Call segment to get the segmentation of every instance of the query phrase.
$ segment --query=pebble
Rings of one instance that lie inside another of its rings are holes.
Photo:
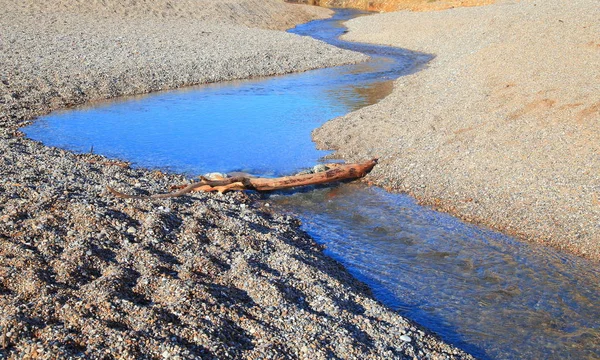
[[[319,164],[313,167],[313,171],[316,173],[323,172],[329,170],[329,169],[330,168],[323,164]]]
[[[138,7],[125,0],[112,0],[109,7],[98,7],[99,2],[61,2],[61,8],[40,0],[1,1],[0,24],[19,24],[3,28],[9,40],[0,53],[3,73],[10,74],[10,94],[0,83],[0,99],[5,99],[0,115],[0,171],[14,182],[32,187],[2,186],[0,194],[1,209],[18,209],[29,220],[15,219],[15,230],[0,222],[0,234],[9,233],[11,238],[0,237],[3,252],[0,261],[3,272],[2,291],[8,293],[2,306],[2,316],[37,320],[25,325],[14,324],[10,347],[4,350],[7,358],[23,358],[31,355],[23,350],[30,341],[40,342],[45,358],[112,357],[141,358],[166,358],[180,354],[182,358],[196,358],[210,352],[209,358],[289,358],[305,347],[310,352],[326,343],[328,355],[338,358],[379,358],[392,347],[396,332],[406,330],[406,319],[373,301],[362,285],[323,254],[321,248],[300,229],[296,218],[257,211],[246,205],[244,215],[261,226],[247,226],[239,211],[245,198],[239,194],[196,194],[192,197],[146,201],[116,199],[105,190],[107,184],[124,191],[164,192],[170,185],[185,183],[185,177],[177,174],[154,176],[152,171],[109,165],[102,156],[54,150],[15,134],[22,122],[60,107],[127,94],[139,94],[182,85],[277,74],[358,61],[366,57],[332,47],[315,40],[274,31],[244,27],[248,25],[282,28],[312,17],[277,0],[223,0],[203,3],[201,8],[187,9],[197,2],[152,1]],[[424,351],[431,359],[452,353],[453,347],[435,339]],[[316,310],[300,298],[311,299],[324,294],[337,305]],[[39,206],[38,199],[52,199],[63,192],[67,183],[70,195],[52,201],[51,206]],[[28,250],[11,244],[24,242],[33,237],[34,257]],[[363,325],[370,314],[385,320],[370,328]],[[369,335],[356,340],[352,331],[338,329],[354,329]],[[26,224],[43,222],[45,227],[35,230]],[[268,244],[269,251],[257,251],[256,245]],[[274,346],[253,347],[265,339]],[[471,358],[461,351],[455,358]],[[154,16],[146,7],[160,9]],[[201,156],[201,145],[191,150]],[[305,286],[316,278],[317,285]]]
[[[412,340],[410,336],[406,335],[401,335],[400,338],[402,341],[407,342],[411,342]]]
[[[545,0],[541,7],[526,1],[497,1],[492,5],[452,11],[410,13],[398,12],[359,17],[348,22],[349,31],[345,39],[370,43],[384,43],[436,55],[424,70],[395,81],[393,92],[382,101],[328,122],[311,133],[318,146],[336,149],[335,156],[348,160],[364,159],[384,153],[386,157],[369,176],[375,184],[414,195],[423,203],[438,204],[445,211],[536,243],[542,243],[595,260],[600,260],[599,223],[600,158],[598,153],[600,113],[598,109],[600,68],[599,44],[600,18],[598,0]],[[551,71],[539,73],[539,69],[561,69],[560,76]],[[544,34],[544,41],[530,41],[540,34]],[[474,23],[473,17],[493,20]],[[454,31],[445,33],[439,29],[450,27]],[[591,132],[582,122],[594,127]],[[409,118],[405,126],[396,126]],[[531,74],[536,74],[535,81],[531,81]]]

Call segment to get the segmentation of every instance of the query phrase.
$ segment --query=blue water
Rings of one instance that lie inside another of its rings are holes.
[[[356,184],[344,184],[332,187],[271,194],[262,199],[283,211],[292,212],[302,219],[304,229],[318,241],[326,245],[328,254],[344,264],[355,276],[370,285],[378,299],[437,333],[446,340],[481,358],[500,359],[600,359],[600,266],[550,249],[521,243],[499,233],[464,223],[450,216],[416,205],[411,198]],[[430,57],[394,48],[348,43],[336,39],[345,30],[339,21],[358,15],[350,11],[339,11],[333,19],[301,25],[292,32],[316,37],[339,46],[369,53],[374,57],[371,62],[278,77],[225,83],[114,101],[52,114],[42,118],[23,130],[30,138],[79,152],[94,152],[131,161],[140,166],[166,169],[193,175],[215,171],[243,171],[264,176],[288,174],[312,165],[328,152],[316,151],[309,132],[329,119],[377,102],[391,91],[392,79],[415,70]]]
[[[327,246],[326,253],[344,264],[354,276],[369,284],[377,298],[389,306],[437,333],[446,340],[480,358],[503,359],[600,359],[600,272],[597,264],[544,247],[524,244],[502,234],[463,222],[451,216],[419,206],[408,196],[388,193],[378,188],[367,188],[354,183],[341,186],[292,194],[273,194],[267,200],[281,209],[300,216],[304,229],[319,242]]]
[[[328,153],[316,150],[310,138],[311,131],[328,120],[378,101],[391,91],[393,78],[415,67],[415,61],[425,61],[425,56],[399,49],[387,51],[394,57],[378,55],[372,61],[356,65],[331,68],[284,76],[209,85],[96,104],[74,110],[60,111],[41,118],[31,126],[24,129],[27,136],[53,146],[62,147],[78,152],[93,151],[104,155],[128,160],[139,166],[164,168],[168,170],[196,175],[205,171],[242,171],[264,176],[287,174],[312,165]],[[345,30],[336,19],[328,20],[330,25],[328,34],[335,37]],[[363,51],[374,53],[383,47],[365,45]],[[312,24],[296,28],[297,33],[311,32]]]

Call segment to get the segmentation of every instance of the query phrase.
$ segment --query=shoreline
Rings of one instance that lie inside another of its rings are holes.
[[[322,44],[313,39],[300,39],[288,33],[269,30],[274,27],[282,29],[292,26],[289,12],[279,27],[276,20],[269,22],[261,18],[238,19],[238,23],[230,19],[238,8],[228,8],[237,1],[227,0],[223,5],[179,18],[162,18],[147,14],[110,14],[99,12],[102,21],[94,22],[94,12],[77,13],[75,0],[55,0],[68,6],[62,12],[39,4],[32,4],[33,9],[21,4],[11,4],[13,0],[4,0],[8,11],[0,19],[3,32],[7,34],[1,45],[6,55],[0,59],[7,70],[0,82],[0,91],[5,95],[2,103],[4,109],[0,115],[0,126],[13,129],[24,125],[20,122],[30,120],[55,110],[107,99],[218,82],[284,74],[364,61],[365,56]],[[329,15],[331,10],[310,8],[310,12],[298,11],[297,22]],[[283,52],[277,41],[298,48],[298,53]],[[270,3],[276,8],[265,16],[280,16],[283,11]],[[212,12],[226,12],[214,17],[220,20],[206,20]],[[171,41],[179,36],[184,37],[186,41],[178,44]],[[218,25],[217,21],[224,21],[228,29],[221,33],[223,25]],[[254,28],[238,24],[256,21]],[[266,60],[261,53],[275,50]],[[243,0],[247,7],[256,6],[249,0]],[[12,28],[10,22],[23,22]],[[36,73],[35,78],[27,77],[27,73]],[[42,25],[32,24],[31,21],[41,21]],[[81,29],[86,21],[89,29]],[[193,4],[186,5],[197,11]],[[301,5],[286,4],[293,8]],[[320,53],[318,58],[310,55]],[[41,28],[48,33],[40,33]]]
[[[335,149],[338,156],[348,161],[366,157],[380,157],[380,165],[369,175],[372,182],[391,191],[408,193],[421,203],[452,214],[470,222],[484,225],[527,241],[548,246],[596,261],[600,260],[600,154],[598,147],[600,130],[599,92],[600,46],[594,35],[600,31],[596,19],[599,10],[593,1],[581,0],[571,4],[553,1],[541,5],[528,2],[504,1],[482,7],[454,9],[431,13],[396,12],[355,19],[347,23],[350,31],[343,37],[347,40],[395,46],[436,55],[424,70],[396,80],[392,94],[377,104],[331,121],[313,132],[313,138],[322,149]],[[369,31],[376,26],[382,31]]]
[[[121,1],[110,2],[108,8],[89,3],[82,11],[76,0],[58,0],[54,3],[2,0],[6,12],[0,15],[0,31],[4,34],[0,64],[9,71],[0,80],[0,319],[0,354],[10,357],[117,357],[241,358],[275,357],[348,358],[393,358],[469,359],[473,358],[372,299],[368,288],[349,274],[339,263],[323,255],[322,248],[300,229],[297,220],[263,208],[253,208],[251,199],[240,193],[219,195],[198,193],[188,197],[156,201],[122,200],[109,196],[105,186],[142,189],[154,193],[188,180],[181,175],[130,167],[124,162],[90,154],[76,154],[27,139],[17,129],[41,114],[87,102],[202,83],[285,73],[361,61],[364,57],[308,39],[247,26],[272,27],[285,12],[284,26],[327,14],[328,10],[296,7],[275,1],[253,0],[226,0],[199,10],[193,1],[144,3],[138,8],[125,7]]]

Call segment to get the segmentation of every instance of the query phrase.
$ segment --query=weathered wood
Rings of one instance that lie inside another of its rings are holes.
[[[336,165],[325,171],[311,174],[307,174],[283,177],[271,179],[267,178],[250,178],[249,181],[253,189],[260,191],[268,191],[291,188],[295,187],[321,184],[364,177],[376,164],[378,160],[374,159],[367,162],[358,164]]]
[[[195,191],[203,191],[210,192],[215,191],[222,193],[229,191],[240,190],[270,191],[305,186],[322,184],[364,177],[377,163],[377,159],[373,159],[363,163],[351,164],[328,164],[329,169],[322,172],[281,177],[277,178],[257,178],[246,176],[235,176],[235,177],[213,180],[201,177],[201,181],[181,187],[179,191],[169,193],[146,196],[128,195],[117,191],[107,185],[108,190],[114,195],[121,198],[142,199],[155,199],[177,197]]]

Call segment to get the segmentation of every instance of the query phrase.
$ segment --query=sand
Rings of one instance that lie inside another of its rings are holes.
[[[596,260],[600,259],[600,53],[600,8],[596,0],[548,1],[503,1],[489,6],[420,13],[402,11],[359,18],[348,22],[349,32],[344,39],[391,45],[432,54],[436,57],[420,71],[396,81],[393,93],[381,102],[330,122],[314,133],[315,140],[323,147],[338,149],[337,155],[349,160],[380,157],[380,164],[372,174],[372,180],[387,188],[412,194],[423,202],[471,221],[484,224],[517,236]]]
[[[201,83],[285,73],[360,61],[364,56],[268,28],[281,29],[310,18],[328,16],[329,10],[291,6],[275,0],[199,1],[22,1],[0,0],[0,28],[0,310],[0,358],[115,358],[130,359],[153,358],[254,359],[263,358],[468,359],[472,358],[375,301],[365,285],[352,278],[342,266],[323,255],[322,248],[302,231],[297,220],[258,206],[245,194],[197,194],[169,200],[147,201],[117,199],[107,192],[106,184],[126,192],[155,193],[189,180],[180,175],[132,168],[120,161],[89,154],[75,154],[26,139],[17,128],[49,111],[86,102]]]
[[[386,12],[403,10],[420,11],[436,11],[459,7],[479,6],[491,4],[495,0],[367,0],[291,0],[291,2],[317,5],[332,8],[353,8],[370,11],[379,12]]]

